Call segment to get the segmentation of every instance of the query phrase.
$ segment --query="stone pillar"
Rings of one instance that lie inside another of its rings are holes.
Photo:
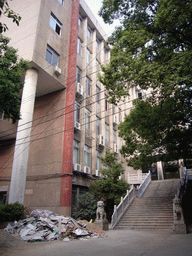
[[[10,188],[9,197],[9,203],[13,203],[18,202],[24,204],[24,199],[26,179],[27,171],[28,159],[30,140],[31,130],[33,117],[36,89],[38,74],[37,70],[33,69],[29,69],[26,73],[22,96],[21,106],[20,110],[21,118],[18,123],[18,127],[17,131],[15,149],[13,162]]]
[[[104,230],[108,230],[109,229],[108,224],[108,220],[106,218],[106,214],[104,208],[104,202],[102,201],[98,201],[97,204],[96,217],[95,224]]]
[[[183,179],[185,176],[186,167],[184,167],[184,160],[183,159],[179,159],[178,163],[179,161],[179,169],[180,179]]]
[[[163,164],[161,161],[160,161],[158,162],[157,163],[157,172],[158,180],[164,180]]]
[[[173,216],[174,224],[173,229],[175,233],[180,234],[186,234],[187,232],[186,225],[184,221],[183,211],[181,205],[181,201],[176,195],[175,198],[173,200]]]

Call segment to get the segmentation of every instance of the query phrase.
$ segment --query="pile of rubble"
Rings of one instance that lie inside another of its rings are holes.
[[[30,216],[23,220],[16,221],[13,223],[9,223],[4,230],[14,235],[19,235],[21,239],[29,242],[38,241],[43,241],[47,240],[48,241],[60,239],[64,241],[69,241],[72,239],[79,239],[83,240],[86,239],[104,237],[104,233],[100,232],[88,231],[85,224],[75,220],[71,217],[57,216],[53,212],[46,210],[35,210],[31,212]]]

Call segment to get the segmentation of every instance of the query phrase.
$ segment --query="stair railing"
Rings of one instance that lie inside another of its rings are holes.
[[[148,173],[143,181],[138,188],[135,189],[135,193],[136,197],[141,197],[145,191],[151,181],[151,175],[149,170],[149,173]]]
[[[114,210],[111,221],[111,228],[113,229],[117,224],[125,212],[128,208],[135,197],[141,197],[144,192],[151,181],[151,176],[150,171],[145,177],[145,178],[142,182],[138,188],[135,188],[132,184],[132,188],[129,190],[127,190],[127,193],[124,198],[122,196],[121,201],[118,206],[114,205]]]

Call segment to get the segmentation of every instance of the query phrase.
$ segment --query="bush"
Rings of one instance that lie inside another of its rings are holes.
[[[8,204],[0,205],[0,222],[12,222],[16,220],[17,221],[25,218],[25,207],[21,204],[17,202],[13,204]]]
[[[89,192],[87,192],[83,194],[79,196],[79,197],[77,200],[78,207],[74,211],[72,215],[73,218],[78,219],[90,221],[91,219],[95,220],[96,216],[97,202],[94,196],[94,195]]]

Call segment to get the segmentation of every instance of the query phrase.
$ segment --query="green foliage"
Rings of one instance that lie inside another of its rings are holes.
[[[72,214],[73,218],[78,219],[90,221],[92,219],[94,220],[96,216],[97,202],[93,194],[89,192],[87,192],[83,194],[79,196],[79,197],[77,200],[78,207],[77,208]]]
[[[94,194],[98,201],[99,200],[113,200],[114,204],[119,204],[121,197],[125,195],[127,190],[129,186],[125,180],[120,180],[119,177],[124,171],[121,163],[118,163],[113,153],[108,152],[107,150],[106,153],[105,157],[101,157],[101,160],[104,166],[104,167],[101,171],[105,178],[101,179],[98,179],[90,185],[90,191]]]
[[[13,47],[9,47],[8,44],[10,40],[6,37],[0,35],[0,110],[4,112],[5,117],[10,118],[11,118],[14,122],[20,118],[20,98],[19,93],[23,86],[24,82],[23,83],[23,78],[27,69],[29,69],[29,67],[28,62],[23,60],[23,59],[18,60],[17,51]]]
[[[14,222],[16,220],[24,219],[25,217],[25,207],[21,204],[17,202],[13,204],[8,204],[0,205],[0,221],[3,222]]]
[[[104,18],[105,22],[112,23],[115,18],[121,18],[122,24],[112,35],[108,40],[112,46],[110,63],[106,66],[102,66],[103,75],[100,76],[100,80],[105,86],[108,92],[109,101],[115,103],[127,96],[132,85],[142,89],[152,89],[152,93],[148,95],[147,102],[137,101],[135,104],[135,110],[131,111],[130,117],[126,118],[125,123],[120,126],[120,134],[125,139],[126,144],[121,151],[128,157],[128,163],[136,168],[149,164],[156,158],[163,159],[167,157],[178,159],[180,157],[185,158],[190,156],[192,149],[190,142],[192,137],[192,114],[191,116],[192,89],[191,85],[192,81],[192,64],[191,60],[192,52],[192,18],[191,14],[192,10],[192,2],[187,0],[115,0],[111,2],[110,0],[103,0],[103,6],[100,11],[100,15]]]
[[[21,17],[12,10],[10,8],[7,0],[0,0],[0,17],[1,15],[5,15],[5,16],[12,19],[14,23],[15,22],[18,26],[21,19]],[[6,24],[1,22],[0,23],[0,33],[5,32],[8,28]]]
[[[186,157],[190,157],[192,148],[191,142],[192,136],[191,129],[186,129],[188,118],[185,112],[186,108],[182,101],[178,101],[176,97],[171,97],[156,105],[152,106],[150,102],[146,101],[137,100],[134,102],[135,108],[131,110],[129,115],[126,117],[124,122],[119,125],[119,134],[126,142],[124,146],[122,146],[121,152],[127,159],[128,165],[132,166],[136,169],[149,165],[157,161],[168,161],[176,159],[185,159]]]

